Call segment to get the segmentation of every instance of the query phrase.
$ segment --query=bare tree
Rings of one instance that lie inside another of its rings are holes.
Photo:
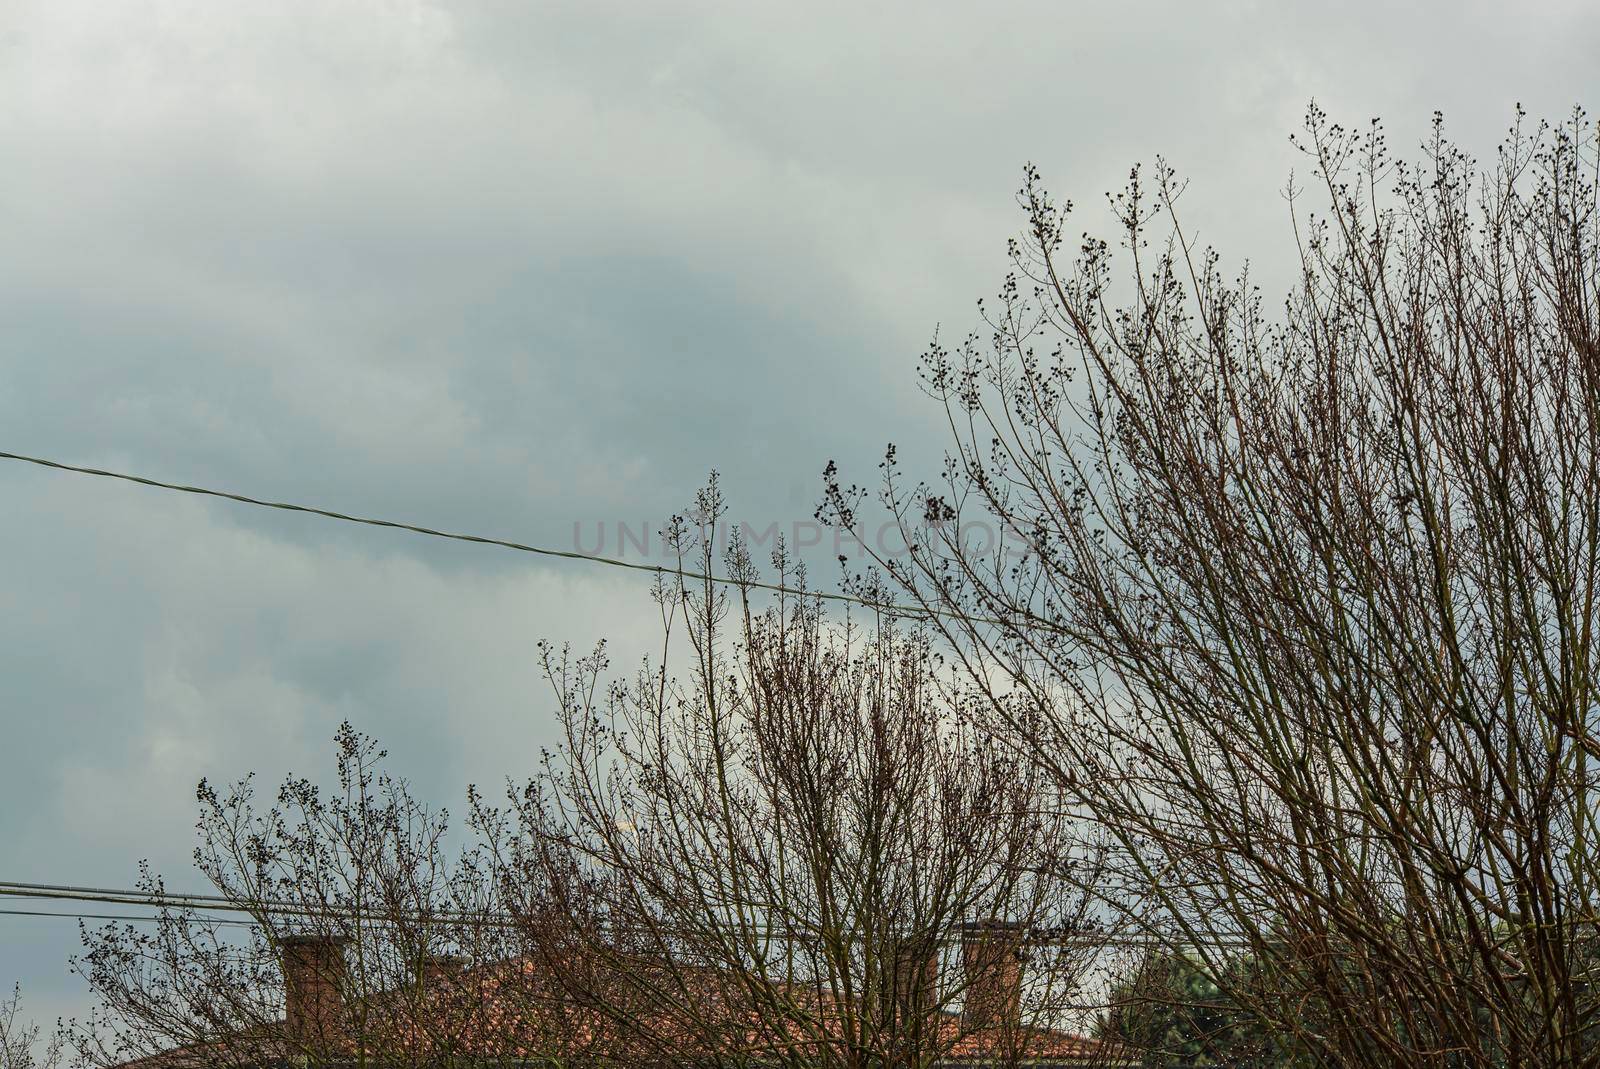
[[[946,410],[955,445],[940,479],[914,484],[890,461],[878,496],[899,520],[912,552],[880,562],[901,593],[925,605],[1004,725],[1118,844],[1109,898],[1156,939],[1196,957],[1225,994],[1326,1065],[1595,1065],[1596,835],[1596,625],[1600,623],[1600,219],[1596,211],[1597,129],[1581,111],[1558,126],[1516,124],[1486,168],[1448,142],[1439,124],[1414,164],[1390,158],[1379,126],[1347,132],[1311,108],[1300,145],[1313,171],[1320,213],[1290,189],[1301,276],[1275,317],[1246,272],[1233,279],[1183,231],[1172,170],[1137,171],[1117,198],[1121,249],[1071,229],[1071,205],[1052,200],[1031,168],[1019,198],[1028,221],[998,303],[983,308],[990,333],[928,351],[922,380]],[[824,516],[861,530],[870,493],[844,485],[830,465]]]
[[[59,1031],[46,1036],[39,1025],[20,1018],[21,1006],[21,986],[14,986],[11,996],[0,1000],[0,1069],[57,1069],[63,1059],[63,1038]]]
[[[830,620],[816,596],[789,594],[762,609],[751,604],[755,567],[743,542],[716,543],[723,507],[714,481],[699,497],[694,517],[667,532],[685,568],[705,576],[719,557],[742,585],[732,590],[678,576],[657,586],[664,650],[630,678],[612,678],[603,646],[585,658],[545,645],[544,664],[561,712],[564,740],[502,825],[503,859],[530,916],[545,913],[564,934],[544,961],[576,1001],[595,1007],[619,1039],[645,1059],[846,1067],[926,1065],[965,1050],[997,1063],[1026,1058],[1091,1059],[1095,1047],[1048,1028],[1070,1022],[1084,989],[1082,937],[1092,930],[1089,900],[1075,885],[1092,884],[1095,853],[1053,801],[1046,776],[974,721],[973,696],[951,687],[926,633],[879,618]],[[772,558],[782,583],[805,587],[780,546]]]
[[[292,777],[264,804],[248,779],[224,791],[202,782],[195,867],[212,883],[210,899],[176,898],[148,871],[139,885],[163,909],[153,929],[118,923],[87,931],[76,967],[96,996],[94,1015],[68,1030],[80,1063],[148,1069],[222,1069],[303,1060],[312,1065],[401,1066],[537,1061],[919,1065],[961,1052],[995,1063],[1042,1056],[1082,1065],[1104,1048],[1051,1026],[1069,1022],[1078,996],[1080,943],[1093,935],[1080,867],[1095,860],[1041,786],[1044,775],[975,725],[971,701],[946,687],[926,636],[882,624],[830,626],[816,598],[804,595],[757,613],[746,596],[682,583],[663,585],[664,662],[608,689],[603,655],[573,662],[545,647],[567,744],[504,812],[474,794],[468,841],[453,846],[447,819],[382,770],[383,752],[347,725],[338,733],[338,790]],[[730,560],[742,577],[755,572],[737,549]],[[714,488],[700,501],[709,518],[719,511]],[[665,664],[682,665],[690,681],[677,683]],[[961,968],[940,971],[960,946]]]
[[[261,809],[249,778],[223,792],[202,781],[195,866],[213,884],[214,900],[168,903],[164,882],[145,871],[139,887],[165,906],[154,929],[119,923],[83,932],[84,952],[73,963],[96,997],[93,1016],[69,1030],[81,1063],[103,1066],[151,1057],[159,1064],[234,1066],[299,1057],[318,1063],[434,1064],[465,1048],[493,1055],[509,1041],[481,1018],[483,974],[462,966],[502,960],[507,926],[492,899],[494,881],[474,851],[449,848],[447,815],[413,799],[406,784],[381,771],[383,750],[345,724],[338,733],[338,790],[327,794],[307,778],[286,779],[270,806]]]

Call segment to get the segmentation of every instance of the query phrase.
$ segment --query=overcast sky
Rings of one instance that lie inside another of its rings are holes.
[[[808,520],[828,458],[868,477],[886,441],[920,471],[939,460],[935,415],[914,385],[914,358],[936,327],[964,333],[1002,276],[1022,164],[1036,160],[1057,193],[1091,206],[1137,162],[1161,153],[1192,178],[1186,209],[1199,236],[1272,277],[1292,250],[1282,189],[1297,158],[1287,142],[1311,98],[1346,123],[1385,116],[1395,148],[1414,147],[1437,108],[1460,140],[1487,154],[1522,101],[1539,117],[1600,97],[1600,9],[1590,2],[1416,6],[1372,2],[974,5],[535,3],[530,0],[0,0],[0,449],[562,547],[661,522],[719,467],[736,515],[758,525]],[[201,887],[189,866],[196,780],[331,773],[332,733],[343,718],[380,737],[428,800],[458,805],[466,784],[524,776],[551,733],[550,703],[532,664],[535,641],[611,639],[630,657],[651,633],[647,583],[638,575],[276,514],[0,463],[0,879],[127,886],[146,857],[180,890]],[[65,965],[78,940],[71,921],[0,916],[0,984],[23,983],[29,1012],[47,1018],[85,1004]]]

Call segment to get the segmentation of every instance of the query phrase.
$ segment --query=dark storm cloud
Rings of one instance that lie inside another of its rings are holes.
[[[1551,116],[1592,93],[1597,20],[1584,5],[1442,6],[1239,4],[974,6],[530,4],[519,0],[231,0],[37,0],[0,13],[0,157],[6,165],[0,209],[0,447],[521,539],[570,542],[574,523],[659,524],[718,466],[739,514],[759,526],[809,517],[821,465],[832,456],[868,473],[885,440],[930,468],[939,444],[910,365],[936,323],[963,333],[1004,269],[1003,242],[1019,222],[1009,197],[1028,158],[1097,225],[1099,196],[1135,161],[1163,152],[1194,180],[1186,204],[1201,237],[1280,275],[1291,251],[1280,190],[1296,159],[1285,140],[1311,96],[1348,122],[1386,115],[1402,148],[1443,108],[1459,138],[1487,152],[1520,101]],[[5,878],[126,884],[139,857],[152,857],[184,888],[195,779],[327,771],[328,740],[340,718],[378,735],[433,799],[458,802],[464,782],[524,774],[550,723],[530,651],[540,636],[642,649],[651,608],[640,580],[4,467],[0,639],[6,744],[0,747],[0,842]],[[82,1002],[64,971],[70,925],[0,918],[0,985],[21,978],[44,1015]]]

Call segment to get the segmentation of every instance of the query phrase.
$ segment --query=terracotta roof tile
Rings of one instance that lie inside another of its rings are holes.
[[[403,988],[374,995],[347,1009],[351,1034],[362,1035],[364,1053],[381,1061],[424,1062],[443,1055],[491,1060],[546,1058],[640,1061],[699,1060],[737,1053],[758,1058],[764,1053],[791,1059],[837,1027],[842,1036],[849,1015],[827,994],[795,986],[783,994],[816,1022],[805,1036],[775,1034],[756,1011],[737,1007],[744,989],[716,970],[674,969],[697,987],[694,1009],[677,1015],[642,998],[634,1027],[621,1025],[582,993],[555,989],[528,960],[494,963],[439,978],[432,989]],[[965,1063],[1128,1064],[1094,1038],[1049,1028],[1010,1027],[964,1030],[958,1014],[935,1012],[939,1061]],[[240,1032],[214,1043],[185,1046],[124,1063],[118,1069],[215,1069],[299,1060],[304,1050],[287,1039],[282,1020]],[[328,1061],[356,1060],[357,1046],[347,1039],[329,1043]],[[626,991],[608,990],[610,1004],[627,1001]],[[647,973],[636,973],[632,982],[648,981]]]

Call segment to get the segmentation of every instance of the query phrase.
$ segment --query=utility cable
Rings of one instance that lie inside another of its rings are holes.
[[[962,614],[945,609],[876,602],[851,594],[812,590],[755,580],[741,580],[662,565],[655,565],[569,550],[563,550],[473,534],[446,531],[400,521],[360,516],[296,503],[266,500],[224,490],[173,483],[133,474],[69,464],[61,461],[2,451],[0,458],[60,471],[112,479],[175,492],[224,499],[257,507],[306,514],[348,523],[401,530],[429,537],[498,547],[530,554],[579,561],[644,572],[660,577],[671,577],[859,605],[895,618],[912,619],[946,618],[994,626],[1001,624],[999,620]]]
[[[296,917],[362,919],[375,924],[461,924],[467,927],[514,929],[527,922],[507,912],[470,913],[458,910],[423,912],[403,910],[359,912],[349,907],[263,899],[252,903],[214,894],[150,892],[137,890],[7,881],[0,881],[0,897],[146,906],[178,911],[263,914]],[[1104,933],[1034,935],[1028,940],[1033,943],[1100,946],[1104,948],[1161,945],[1154,938]],[[812,933],[779,924],[747,923],[738,927],[768,935],[803,937]],[[638,925],[639,929],[665,934],[684,931],[678,924]],[[0,910],[0,914],[72,916],[80,914]],[[207,917],[207,923],[253,926],[255,922]],[[1247,945],[1245,941],[1219,937],[1212,941],[1216,946]],[[100,919],[160,920],[160,916],[115,918],[91,914],[80,915]],[[946,934],[958,934],[959,927]]]

